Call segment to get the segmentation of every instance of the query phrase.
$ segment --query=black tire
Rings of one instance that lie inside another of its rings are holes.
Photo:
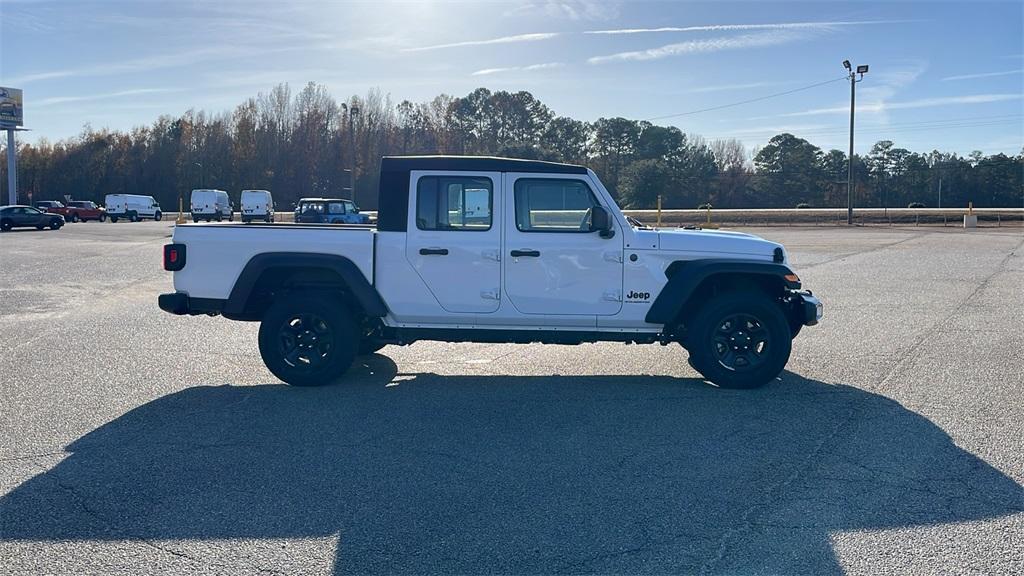
[[[50,222],[49,226],[51,230],[56,230],[60,229],[63,225],[63,223],[58,219],[54,219]]]
[[[251,219],[248,219],[244,217],[241,218],[241,223],[245,224],[249,224],[251,221]]]
[[[272,219],[269,215],[265,217],[265,222],[268,223],[272,223],[273,221],[273,217]]]
[[[193,222],[198,224],[200,219],[197,217],[193,217]]]
[[[2,220],[4,221],[0,221],[0,230],[4,231],[5,232],[9,231],[13,228],[13,224],[11,221],[7,220]]]
[[[157,211],[154,216],[154,221],[160,221],[162,218],[162,212]]]
[[[726,293],[716,297],[704,305],[695,315],[687,334],[686,345],[691,357],[689,363],[711,382],[723,388],[744,389],[754,388],[767,384],[782,372],[789,359],[792,343],[789,323],[780,305],[768,296],[759,292],[740,291]]]
[[[372,339],[364,338],[359,341],[358,353],[360,356],[373,354],[383,348],[388,344]]]
[[[229,222],[233,222],[233,212],[228,215],[228,220]]]
[[[76,213],[72,213],[70,217],[70,222],[72,223],[76,223],[80,220],[77,214]]]
[[[46,225],[36,225],[35,228],[40,231],[45,229],[46,227]]]
[[[98,221],[101,222],[105,222],[106,218],[106,214],[103,214],[101,213],[98,218]]]
[[[259,331],[259,349],[266,366],[276,377],[293,386],[316,386],[334,383],[350,367],[355,358],[359,343],[358,329],[347,308],[330,296],[317,294],[303,294],[278,299],[263,316]]]
[[[118,217],[114,216],[111,216],[110,219],[112,223],[116,223],[118,221]]]
[[[132,212],[129,217],[131,222],[138,222],[139,220],[138,214],[134,212]]]
[[[218,222],[220,222],[222,221],[222,217],[219,212],[214,219]]]

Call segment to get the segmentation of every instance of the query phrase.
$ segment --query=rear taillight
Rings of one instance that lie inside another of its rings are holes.
[[[164,269],[168,271],[179,271],[185,266],[186,260],[186,245],[174,243],[164,245],[163,262]]]

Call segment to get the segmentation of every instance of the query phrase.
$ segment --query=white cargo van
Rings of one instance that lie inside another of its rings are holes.
[[[241,193],[240,205],[241,209],[241,219],[243,223],[248,223],[254,220],[263,220],[266,222],[274,222],[274,208],[272,194],[266,190],[243,190]]]
[[[110,222],[117,222],[120,217],[134,222],[143,219],[161,220],[162,214],[160,207],[155,199],[151,196],[124,194],[110,194],[105,196],[105,205]]]
[[[201,220],[212,221],[210,220],[221,221],[222,219],[233,220],[233,209],[226,191],[212,189],[196,189],[191,191],[191,213],[194,223]]]

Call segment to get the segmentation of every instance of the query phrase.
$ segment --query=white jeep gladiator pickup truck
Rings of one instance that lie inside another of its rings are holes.
[[[625,217],[593,171],[576,165],[487,157],[423,156],[382,158],[377,225],[265,224],[178,225],[164,252],[164,269],[174,272],[174,292],[160,295],[159,308],[177,315],[220,315],[233,320],[260,321],[259,350],[269,370],[286,383],[303,386],[330,383],[342,375],[358,355],[372,353],[389,344],[404,345],[419,341],[580,344],[586,342],[679,343],[688,350],[690,366],[721,387],[752,388],[766,383],[781,373],[791,354],[791,342],[803,326],[817,324],[823,308],[789,267],[783,246],[748,234],[720,231],[650,229]]]

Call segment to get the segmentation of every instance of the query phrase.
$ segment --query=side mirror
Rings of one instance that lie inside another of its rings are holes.
[[[614,236],[615,232],[612,223],[610,215],[607,210],[602,206],[598,205],[591,208],[591,216],[590,231],[599,231],[601,238],[610,238]]]

